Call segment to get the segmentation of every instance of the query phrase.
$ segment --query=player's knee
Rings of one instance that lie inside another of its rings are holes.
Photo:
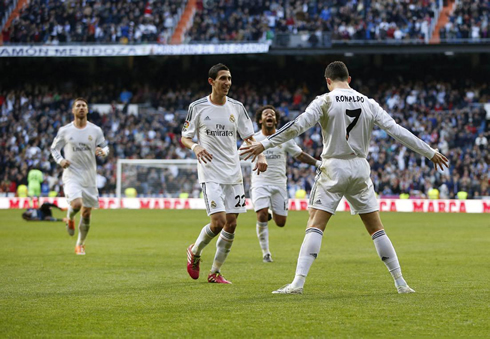
[[[260,222],[267,222],[268,220],[268,213],[267,209],[265,209],[257,211],[257,220]]]
[[[83,210],[82,213],[82,217],[83,219],[87,219],[90,220],[91,214],[91,210]]]
[[[228,232],[231,233],[235,233],[235,230],[237,225],[236,221],[232,221],[234,222],[229,222],[225,225],[224,229]]]
[[[215,233],[219,233],[224,227],[226,223],[226,219],[224,218],[215,218],[217,219],[213,219],[210,226],[211,230]]]
[[[284,227],[286,223],[286,218],[284,217],[275,217],[274,219],[277,226],[280,227]]]
[[[71,204],[72,209],[76,211],[80,210],[82,207],[82,202],[80,201],[72,201]]]

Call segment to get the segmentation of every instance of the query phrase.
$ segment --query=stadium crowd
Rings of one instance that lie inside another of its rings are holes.
[[[435,171],[429,162],[397,143],[382,130],[374,130],[370,156],[372,176],[376,191],[383,196],[397,196],[405,192],[414,197],[426,196],[430,188],[438,188],[441,198],[453,198],[460,191],[468,191],[469,197],[490,196],[489,176],[490,154],[488,150],[489,126],[482,103],[490,103],[490,89],[487,84],[432,82],[407,82],[377,83],[372,79],[368,82],[354,81],[352,87],[380,102],[397,121],[433,147],[438,148],[450,159],[450,169],[442,173]],[[101,127],[112,148],[108,158],[99,161],[97,181],[101,194],[114,194],[116,183],[116,163],[118,158],[173,159],[193,158],[194,154],[180,145],[180,132],[188,104],[194,100],[207,94],[208,88],[192,84],[187,87],[151,89],[146,85],[124,90],[105,85],[106,92],[97,85],[76,94],[87,98],[90,103],[113,103],[111,112],[105,115],[93,110],[88,119]],[[72,120],[70,108],[74,93],[41,86],[27,86],[22,90],[0,91],[0,146],[3,150],[0,160],[0,192],[16,192],[17,186],[27,183],[27,174],[30,168],[38,167],[46,174],[42,190],[46,196],[50,191],[62,192],[60,167],[50,157],[49,148],[57,130]],[[271,104],[279,108],[283,115],[281,125],[293,118],[307,106],[314,92],[305,85],[298,87],[289,82],[267,84],[248,84],[234,88],[230,96],[243,102],[251,113],[262,105]],[[165,169],[140,167],[127,170],[123,177],[124,187],[134,187],[139,194],[173,196],[183,191],[197,197],[200,189],[195,178],[195,171],[187,171],[185,176],[175,167]],[[288,159],[289,191],[292,198],[298,190],[310,191],[314,176],[314,169]],[[295,140],[304,151],[320,159],[322,144],[321,129],[317,126]],[[127,105],[117,110],[116,102],[145,103],[150,109],[143,110],[136,116],[127,113]]]
[[[467,0],[463,0],[458,2],[446,25],[440,29],[440,34],[441,40],[450,41],[460,39],[470,39],[478,42],[481,39],[489,39],[490,0],[479,0],[475,1]]]
[[[276,34],[287,33],[309,32],[316,35],[318,39],[311,38],[310,43],[314,45],[320,41],[322,33],[329,32],[333,40],[385,40],[394,39],[398,40],[409,39],[415,40],[422,39],[428,34],[430,24],[434,17],[436,8],[431,6],[430,1],[409,1],[405,2],[397,1],[361,1],[345,0],[339,1],[328,0],[324,1],[254,1],[255,6],[250,6],[241,1],[221,1],[215,6],[203,7],[198,11],[192,27],[188,34],[188,41],[263,41],[272,40]]]
[[[435,3],[426,0],[400,1],[373,0],[369,1],[345,0],[303,1],[288,0],[254,1],[228,0],[216,1],[199,0],[192,27],[186,33],[184,42],[253,41],[272,41],[276,35],[287,33],[310,33],[309,45],[316,46],[321,42],[323,34],[327,33],[334,40],[366,40],[370,41],[389,40],[423,40],[429,33],[429,27],[434,19],[437,10]],[[182,0],[174,1],[165,0],[117,2],[107,0],[77,1],[50,1],[32,0],[10,27],[2,32],[4,43],[41,43],[51,45],[62,43],[168,43],[186,2]],[[448,24],[439,30],[443,41],[455,39],[488,39],[488,19],[490,15],[489,0],[461,0],[451,15]]]
[[[152,42],[167,43],[171,36],[173,30],[179,19],[179,14],[186,2],[180,0],[126,1],[115,2],[106,0],[92,1],[65,1],[57,0],[49,1],[33,0],[20,14],[19,18],[13,21],[9,29],[2,32],[4,43],[41,43],[51,45],[62,43],[129,43]]]

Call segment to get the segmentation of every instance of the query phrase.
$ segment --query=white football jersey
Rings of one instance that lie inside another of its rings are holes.
[[[328,93],[317,97],[310,104],[305,111],[294,120],[286,124],[272,136],[262,142],[265,149],[269,149],[297,136],[312,127],[318,122],[322,127],[323,141],[322,159],[334,158],[347,159],[358,157],[367,158],[372,131],[375,125],[381,128],[399,142],[420,154],[430,159],[434,156],[435,152],[430,146],[403,127],[397,124],[391,116],[374,100],[352,89],[336,89]]]
[[[187,117],[182,132],[182,137],[192,138],[197,135],[198,143],[213,156],[212,161],[206,163],[198,163],[198,177],[200,183],[209,182],[213,182],[223,184],[238,184],[243,182],[242,175],[237,147],[237,140],[238,134],[243,140],[250,137],[254,134],[252,122],[243,104],[233,99],[226,97],[226,103],[223,105],[216,105],[211,102],[209,96],[196,100],[196,101],[190,104]]]
[[[293,157],[297,157],[302,153],[302,149],[291,139],[283,144],[268,149],[263,152],[268,164],[267,171],[258,175],[256,170],[252,172],[251,188],[260,187],[265,185],[282,186],[286,187],[287,182],[286,171],[287,153]],[[261,141],[267,138],[261,131],[254,134],[254,139],[257,141]]]
[[[57,135],[52,144],[51,149],[51,153],[56,162],[60,163],[63,159],[69,160],[71,165],[63,170],[63,181],[65,184],[71,181],[76,182],[85,187],[96,187],[96,160],[95,149],[98,147],[103,147],[107,146],[103,133],[101,128],[90,122],[87,122],[86,128],[80,129],[74,126],[73,122],[60,128]],[[61,154],[61,148],[64,153],[64,159]]]

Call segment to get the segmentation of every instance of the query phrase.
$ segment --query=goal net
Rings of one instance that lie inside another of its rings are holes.
[[[201,198],[201,186],[198,181],[197,166],[197,160],[193,159],[176,160],[168,159],[163,160],[147,159],[119,159],[117,163],[117,181],[116,192],[119,203],[122,198],[143,197],[166,198]],[[249,162],[242,161],[242,172],[244,179],[244,186],[247,198],[249,193],[251,166]]]

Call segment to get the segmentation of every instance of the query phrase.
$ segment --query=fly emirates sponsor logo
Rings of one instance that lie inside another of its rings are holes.
[[[215,127],[215,129],[206,129],[206,135],[210,136],[227,137],[234,136],[234,132],[235,131],[226,129],[226,125],[220,124],[216,124]]]
[[[275,151],[267,150],[263,152],[263,153],[268,161],[269,160],[280,159],[281,157],[281,155],[280,154],[276,154],[273,152]]]
[[[86,144],[82,143],[78,143],[78,145],[77,146],[73,146],[72,148],[74,152],[89,151],[91,150],[90,146]]]

